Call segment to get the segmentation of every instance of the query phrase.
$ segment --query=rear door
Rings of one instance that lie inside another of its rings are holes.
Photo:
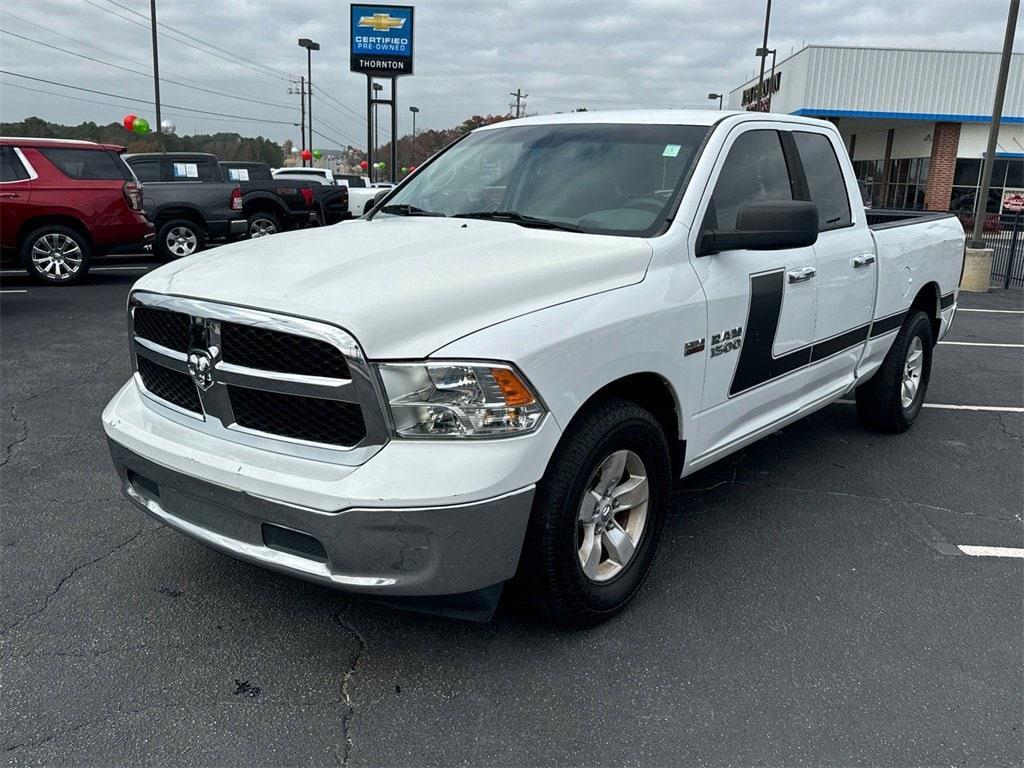
[[[708,337],[699,341],[706,347],[707,363],[697,434],[698,458],[710,459],[733,444],[782,418],[802,405],[817,310],[816,256],[812,247],[766,251],[734,250],[695,258],[693,262],[707,298]],[[779,131],[750,122],[733,131],[720,156],[709,188],[714,191],[702,203],[696,220],[703,223],[694,234],[694,243],[703,229],[735,230],[738,210],[749,203],[798,198],[792,157],[787,154]]]
[[[30,165],[22,160],[20,153],[10,146],[0,146],[0,245],[6,249],[14,249],[17,244],[16,240],[20,224],[26,220],[29,210],[33,181],[35,174]]]
[[[852,384],[856,368],[867,340],[875,302],[878,270],[873,239],[867,226],[862,208],[853,208],[852,201],[857,199],[857,188],[846,180],[853,178],[852,172],[844,176],[839,159],[845,150],[834,132],[802,127],[789,133],[798,155],[803,176],[803,195],[818,205],[819,213],[819,236],[814,248],[817,270],[818,305],[816,313],[814,346],[808,380],[810,399],[825,397]]]

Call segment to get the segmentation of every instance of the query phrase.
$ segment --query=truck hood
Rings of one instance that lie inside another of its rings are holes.
[[[369,358],[423,358],[438,348],[478,329],[553,305],[642,281],[653,251],[644,239],[530,229],[509,223],[441,218],[381,217],[240,242],[168,264],[141,278],[135,289],[239,305],[329,322],[345,329],[355,336]]]

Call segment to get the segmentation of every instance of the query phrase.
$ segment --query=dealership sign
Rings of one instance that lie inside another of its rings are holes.
[[[742,93],[741,104],[747,111],[766,111],[770,96],[778,92],[781,86],[782,71],[775,73],[759,83],[745,89]]]
[[[1018,213],[1024,210],[1024,189],[1005,188],[1003,191],[1002,202],[1002,208],[1003,212],[1009,212]]]
[[[350,70],[376,77],[393,77],[413,74],[413,40],[414,8],[409,6],[352,4],[350,8]]]

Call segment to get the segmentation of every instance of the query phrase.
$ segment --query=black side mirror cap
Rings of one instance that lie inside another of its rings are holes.
[[[766,201],[748,204],[740,208],[737,215],[737,229],[731,231],[705,230],[698,240],[698,257],[729,250],[773,250],[811,246],[816,242],[818,235],[819,218],[816,204],[806,201]]]

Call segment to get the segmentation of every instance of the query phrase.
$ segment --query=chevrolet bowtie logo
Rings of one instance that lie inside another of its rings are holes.
[[[380,32],[386,32],[395,29],[400,29],[404,26],[406,19],[393,17],[386,13],[376,13],[371,16],[363,16],[359,18],[358,26],[371,28],[375,31]]]

